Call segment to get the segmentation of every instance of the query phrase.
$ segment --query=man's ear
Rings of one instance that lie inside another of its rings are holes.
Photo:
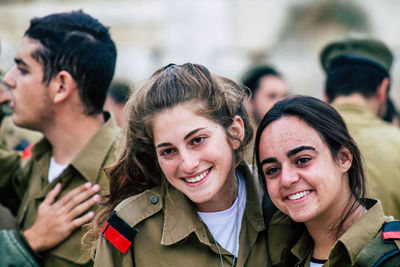
[[[390,82],[389,78],[387,77],[382,80],[382,81],[378,86],[376,93],[376,98],[377,96],[378,101],[381,106],[385,104],[386,102],[388,90]]]
[[[53,91],[53,99],[54,103],[58,103],[63,101],[69,97],[76,89],[77,88],[77,84],[72,76],[69,72],[63,70],[58,73],[55,78],[55,83],[54,85],[55,87]]]
[[[237,115],[236,115],[231,125],[229,126],[228,130],[232,138],[231,143],[232,141],[232,146],[234,150],[238,149],[240,147],[242,140],[243,142],[245,132],[244,127],[244,123],[241,117]]]
[[[337,160],[339,165],[343,171],[343,172],[347,172],[351,167],[352,166],[353,156],[349,150],[346,147],[342,146],[342,147],[338,152],[337,156]]]

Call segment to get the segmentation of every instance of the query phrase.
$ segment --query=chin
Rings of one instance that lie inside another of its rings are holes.
[[[287,212],[289,213],[285,213],[294,221],[300,223],[305,223],[313,219],[315,216],[311,215],[313,214],[305,213],[293,213]]]

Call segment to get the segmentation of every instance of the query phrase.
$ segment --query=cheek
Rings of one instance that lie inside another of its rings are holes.
[[[268,179],[266,179],[266,186],[267,184],[268,193],[271,199],[274,201],[281,198],[278,196],[280,195],[279,188],[279,183],[277,179],[272,179],[274,180]]]
[[[167,178],[168,179],[174,171],[175,167],[174,166],[173,161],[168,161],[158,158],[158,162],[161,169],[164,174]]]

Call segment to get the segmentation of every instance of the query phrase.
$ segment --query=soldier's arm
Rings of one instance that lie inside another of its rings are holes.
[[[26,168],[22,168],[22,164],[21,160],[20,153],[13,151],[8,151],[0,148],[0,203],[4,205],[9,208],[15,216],[24,195],[25,191],[27,187],[29,175],[25,175],[25,172],[29,172],[30,166],[31,165],[27,164]]]
[[[130,247],[126,253],[122,253],[113,246],[104,236],[100,236],[97,246],[95,254],[94,263],[94,267],[107,266],[135,266],[132,262],[132,258],[131,251],[132,247]]]

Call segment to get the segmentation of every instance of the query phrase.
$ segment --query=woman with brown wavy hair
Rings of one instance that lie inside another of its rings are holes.
[[[204,66],[188,63],[183,65],[170,64],[156,71],[144,86],[132,95],[127,105],[128,123],[125,149],[118,162],[108,170],[110,181],[110,192],[104,210],[97,216],[91,235],[101,233],[95,255],[95,266],[268,266],[261,205],[262,193],[258,183],[242,160],[243,151],[252,138],[252,132],[243,104],[244,88],[230,80],[210,73]]]

